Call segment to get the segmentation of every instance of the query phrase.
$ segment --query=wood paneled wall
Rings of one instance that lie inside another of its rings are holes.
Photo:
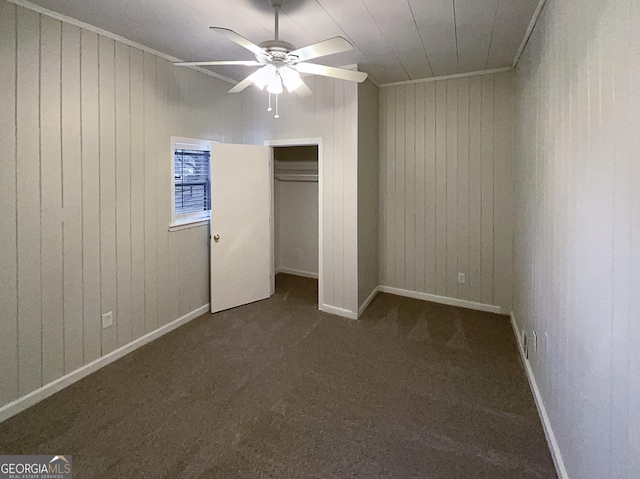
[[[208,227],[167,232],[170,216],[170,136],[201,138],[230,143],[262,144],[267,139],[322,137],[324,156],[324,288],[326,305],[357,312],[357,86],[320,77],[306,79],[315,94],[305,98],[283,95],[280,120],[266,111],[266,94],[254,90],[228,96],[229,84],[193,70],[173,67],[170,62],[114,40],[5,2],[0,15],[0,221],[0,325],[0,407],[208,303],[209,292]],[[101,329],[101,313],[114,311],[114,327]]]
[[[358,292],[358,303],[360,308],[379,285],[379,209],[380,204],[379,185],[379,102],[380,90],[369,80],[358,85]]]
[[[513,182],[512,177],[513,143],[513,73],[506,73],[388,87],[380,91],[380,192],[381,196],[380,229],[380,273],[382,285],[418,292],[500,306],[506,312],[511,310],[512,221]],[[458,271],[466,274],[466,284],[457,284]]]
[[[244,137],[241,97],[225,94],[230,85],[192,70],[173,67],[168,61],[71,25],[5,2],[0,15],[0,266],[0,406],[10,402],[209,302],[208,227],[168,232],[170,217],[170,135],[176,135],[241,143]],[[114,312],[114,326],[101,329],[101,313]]]
[[[273,118],[273,112],[267,113],[267,94],[254,88],[243,94],[245,99],[243,115],[246,127],[244,143],[262,144],[266,140],[313,138],[322,137],[323,213],[323,281],[324,303],[329,306],[356,313],[358,309],[358,286],[357,201],[358,177],[357,84],[320,77],[306,77],[305,81],[315,94],[302,98],[292,95],[283,95],[280,104],[280,119]]]
[[[517,131],[514,311],[519,327],[531,337],[533,330],[538,334],[538,352],[528,355],[568,477],[584,479],[628,479],[640,477],[640,253],[640,2],[636,0],[548,0],[516,70],[517,112]]]

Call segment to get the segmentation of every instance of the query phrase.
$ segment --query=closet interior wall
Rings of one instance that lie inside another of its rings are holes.
[[[283,272],[318,278],[318,239],[319,235],[318,220],[318,146],[274,147],[274,193],[275,265],[276,273]]]

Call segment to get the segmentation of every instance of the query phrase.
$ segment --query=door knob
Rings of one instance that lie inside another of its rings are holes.
[[[218,243],[220,239],[220,237],[217,233],[213,238],[216,243]]]

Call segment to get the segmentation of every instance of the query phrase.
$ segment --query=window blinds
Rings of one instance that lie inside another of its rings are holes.
[[[209,177],[210,155],[209,151],[198,150],[176,149],[174,152],[174,173],[175,195],[175,215],[178,216],[210,210],[211,206],[210,183]]]

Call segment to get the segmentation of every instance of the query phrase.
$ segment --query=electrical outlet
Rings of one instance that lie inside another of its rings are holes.
[[[105,329],[112,326],[113,324],[113,312],[109,312],[102,315],[102,328]]]
[[[458,283],[461,284],[465,284],[466,282],[466,274],[461,272],[459,272],[458,275]]]

